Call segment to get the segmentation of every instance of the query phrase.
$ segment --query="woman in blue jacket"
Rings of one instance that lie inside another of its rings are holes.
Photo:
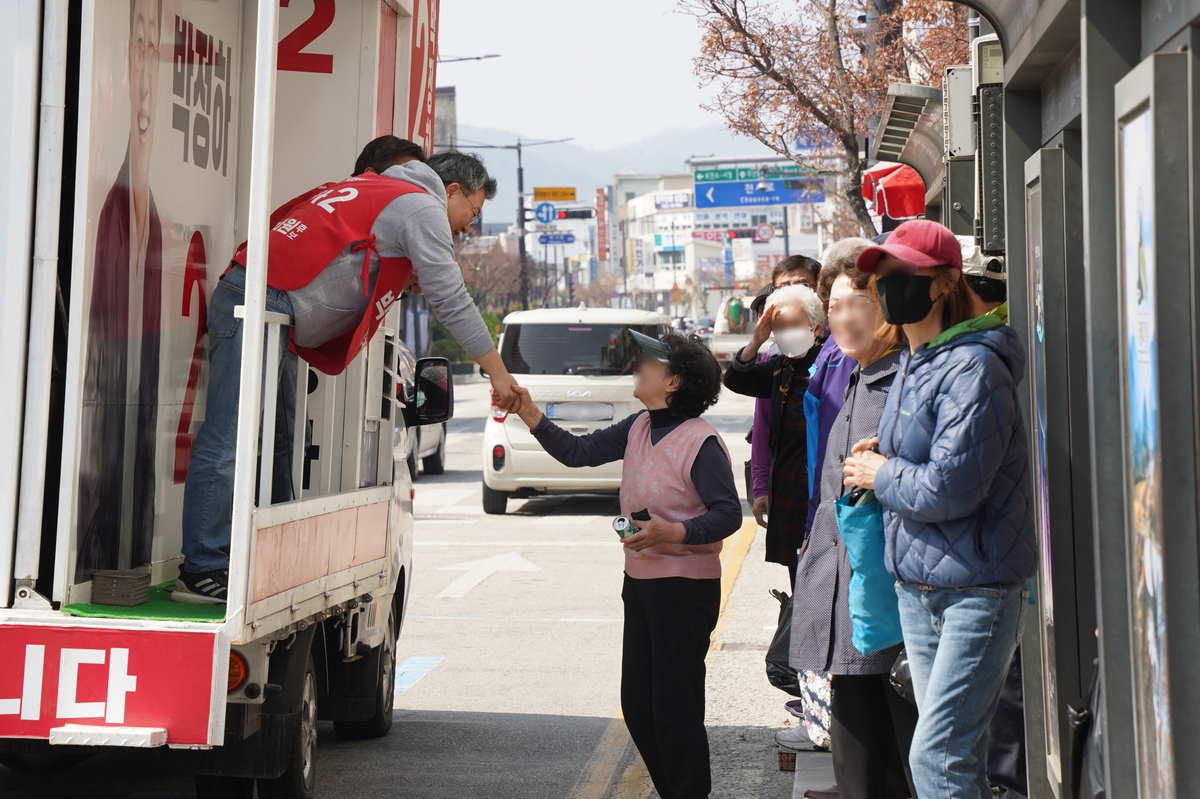
[[[901,622],[920,716],[911,746],[910,760],[915,786],[921,799],[986,799],[992,795],[986,779],[987,729],[1021,633],[1027,579],[1036,572],[1037,558],[1029,481],[1026,434],[1019,410],[1017,390],[1025,359],[1015,332],[993,316],[972,317],[970,298],[962,274],[961,249],[950,230],[932,221],[916,220],[900,224],[886,244],[863,251],[856,268],[875,275],[874,286],[886,321],[902,326],[909,342],[883,412],[878,437],[859,442],[845,464],[846,484],[872,488],[884,510],[887,566],[897,581]]]

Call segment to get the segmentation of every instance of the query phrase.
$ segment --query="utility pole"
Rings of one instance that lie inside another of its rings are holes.
[[[789,211],[790,206],[784,204],[783,209],[783,226],[782,230],[783,234],[784,250],[785,259],[790,256],[790,245],[788,221]]]
[[[514,145],[473,145],[459,144],[459,149],[499,149],[516,151],[518,164],[517,173],[518,200],[517,219],[520,289],[522,309],[527,310],[530,306],[530,278],[526,244],[525,209],[524,202],[525,196],[524,187],[522,153],[523,148],[572,141],[573,137],[563,139],[531,142],[522,142],[519,138]]]
[[[517,215],[520,292],[522,309],[526,310],[530,307],[529,300],[529,274],[526,247],[526,233],[525,229],[526,213],[524,202],[525,198],[523,176],[522,147],[519,137],[515,146],[518,165],[517,171],[518,193],[517,200],[518,204]]]

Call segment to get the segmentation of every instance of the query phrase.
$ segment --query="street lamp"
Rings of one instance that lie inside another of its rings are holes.
[[[517,155],[518,208],[517,213],[519,267],[521,290],[522,309],[529,309],[529,281],[526,246],[525,216],[526,212],[524,204],[525,195],[523,177],[522,148],[560,143],[572,141],[574,137],[532,142],[522,142],[519,137],[514,145],[472,145],[458,144],[459,149],[492,149],[515,150]]]

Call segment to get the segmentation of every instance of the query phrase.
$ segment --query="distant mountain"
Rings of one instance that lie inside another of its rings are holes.
[[[627,168],[640,173],[659,174],[684,174],[688,171],[685,161],[695,155],[772,155],[771,151],[759,143],[733,134],[718,124],[693,129],[668,129],[642,140],[604,150],[594,150],[567,143],[531,147],[523,150],[524,182],[527,194],[536,186],[576,186],[580,202],[594,203],[595,189],[612,183],[614,175]],[[512,145],[516,142],[518,134],[508,130],[470,126],[460,123],[458,129],[460,149],[476,152],[484,159],[499,184],[497,197],[484,208],[483,215],[486,222],[516,221],[516,153],[509,150],[481,149],[471,151],[470,144]]]

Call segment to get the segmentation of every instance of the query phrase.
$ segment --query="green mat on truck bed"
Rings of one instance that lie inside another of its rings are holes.
[[[79,617],[162,621],[222,623],[225,617],[225,605],[193,604],[178,603],[171,601],[169,588],[173,588],[174,580],[150,587],[147,601],[141,605],[130,607],[85,603],[70,604],[62,608],[62,612]]]

